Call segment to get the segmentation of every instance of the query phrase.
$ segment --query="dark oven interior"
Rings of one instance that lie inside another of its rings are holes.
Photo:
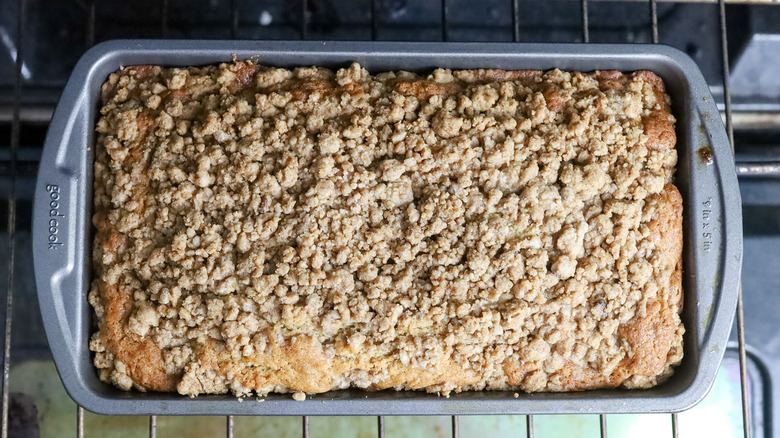
[[[775,327],[780,299],[780,86],[780,4],[769,2],[539,0],[425,0],[258,0],[146,0],[131,2],[100,2],[93,0],[11,0],[4,3],[0,24],[0,255],[0,287],[4,333],[2,436],[114,435],[120,432],[139,435],[207,434],[297,436],[399,436],[520,435],[661,436],[665,435],[780,436],[780,407],[773,398],[780,395],[780,335]],[[743,316],[739,308],[728,350],[712,392],[701,404],[687,412],[668,415],[611,415],[491,417],[217,417],[103,417],[85,412],[68,398],[53,367],[38,308],[33,277],[30,232],[32,197],[43,140],[58,96],[78,58],[95,43],[116,38],[171,38],[175,39],[493,41],[668,44],[686,52],[696,61],[712,90],[732,138],[743,203],[745,249],[743,271]]]

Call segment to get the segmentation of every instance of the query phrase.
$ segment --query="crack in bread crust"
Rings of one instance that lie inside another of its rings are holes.
[[[281,69],[239,62],[198,68],[126,67],[111,75],[103,87],[95,157],[93,279],[89,299],[97,315],[98,329],[90,343],[100,378],[126,390],[173,391],[192,396],[208,393],[322,392],[346,388],[418,390],[441,393],[470,390],[572,391],[606,387],[646,388],[664,381],[682,359],[682,197],[672,182],[676,160],[674,121],[662,79],[651,73],[473,70],[436,70],[425,78],[408,72],[369,73],[356,64],[335,72],[320,68]]]

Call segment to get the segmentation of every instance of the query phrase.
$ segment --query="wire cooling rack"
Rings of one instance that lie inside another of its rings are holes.
[[[17,21],[15,40],[15,75],[13,91],[13,109],[11,129],[11,145],[8,174],[10,181],[10,189],[7,212],[9,252],[7,260],[7,290],[5,312],[2,394],[2,421],[1,438],[6,438],[9,433],[9,376],[11,361],[11,341],[14,324],[13,320],[16,252],[17,194],[17,167],[20,138],[20,115],[22,100],[25,39],[25,16],[28,0],[18,0]],[[741,411],[744,437],[751,437],[751,416],[748,398],[748,381],[742,293],[740,289],[736,318],[741,391]],[[726,0],[718,0],[723,91],[726,127],[732,148],[734,144],[732,121],[732,105],[729,84],[729,43],[727,32]],[[742,177],[780,175],[780,163],[773,162],[737,163],[737,172]],[[84,18],[88,46],[95,44],[96,14],[97,0],[89,0],[85,5],[86,14]],[[308,39],[310,32],[310,0],[299,0],[298,35],[300,39]],[[440,37],[444,42],[450,39],[450,29],[449,16],[453,0],[440,0]],[[657,0],[632,0],[638,3],[646,3],[651,27],[652,43],[657,44],[659,40]],[[588,9],[590,3],[603,0],[570,0],[579,1],[581,16],[581,40],[586,43],[590,42],[589,15]],[[170,36],[169,22],[170,0],[161,0],[159,11],[159,30],[164,39]],[[513,40],[521,41],[521,24],[519,18],[522,12],[519,0],[507,0],[511,3]],[[380,23],[378,17],[379,0],[366,0],[370,2],[371,20],[371,39],[378,39]],[[238,0],[230,0],[230,37],[237,38],[239,24]],[[76,436],[82,438],[85,432],[84,409],[79,406],[76,413]],[[225,419],[225,437],[234,437],[234,418],[228,415]],[[460,434],[459,416],[451,416],[451,437],[458,438]],[[376,420],[376,433],[379,438],[385,437],[385,418],[379,415]],[[529,438],[534,438],[534,415],[526,415],[526,433]],[[155,438],[157,434],[157,416],[150,416],[148,433],[150,438]],[[672,437],[679,436],[677,414],[671,412],[670,417]],[[600,418],[600,437],[607,437],[607,416],[602,414]],[[309,416],[301,418],[303,438],[309,438]],[[770,2],[741,1],[740,3],[778,3]]]

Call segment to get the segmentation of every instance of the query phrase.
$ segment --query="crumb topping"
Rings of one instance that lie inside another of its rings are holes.
[[[372,75],[356,64],[335,72],[321,68],[280,69],[239,62],[199,68],[127,67],[111,75],[103,87],[94,172],[94,279],[89,297],[101,327],[89,343],[101,378],[123,389],[177,391],[183,394],[294,392],[293,398],[350,386],[369,389],[423,389],[434,392],[488,389],[559,391],[609,386],[646,387],[659,383],[682,358],[682,326],[680,321],[681,199],[672,181],[676,159],[674,121],[661,80],[651,73],[474,70],[464,71],[437,70],[425,78],[404,71]]]

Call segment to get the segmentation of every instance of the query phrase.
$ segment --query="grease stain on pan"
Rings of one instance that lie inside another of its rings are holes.
[[[706,165],[712,164],[714,160],[714,152],[712,148],[711,148],[706,126],[702,122],[698,125],[699,135],[700,133],[699,142],[699,147],[696,152],[699,158],[699,163]],[[708,117],[707,113],[701,113],[702,118],[706,120]]]
[[[714,158],[714,154],[712,149],[708,144],[707,146],[703,146],[697,149],[697,154],[699,158],[702,163],[707,165],[712,164]]]

